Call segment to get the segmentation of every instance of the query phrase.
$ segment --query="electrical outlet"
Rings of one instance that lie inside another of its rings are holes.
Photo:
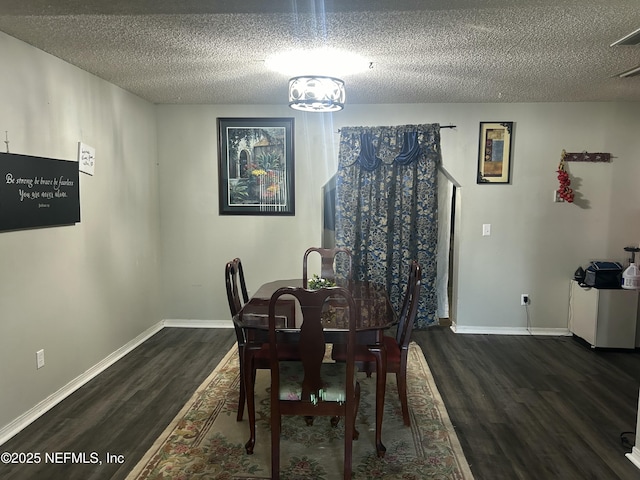
[[[521,306],[524,306],[529,305],[530,301],[530,299],[529,294],[521,294]]]
[[[44,354],[44,350],[42,349],[36,352],[37,368],[38,369],[42,368],[45,364]]]

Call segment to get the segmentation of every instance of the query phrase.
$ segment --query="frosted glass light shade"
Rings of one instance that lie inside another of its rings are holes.
[[[289,106],[294,109],[303,111],[314,112],[331,112],[343,110],[345,101],[345,86],[343,81],[334,77],[320,76],[299,76],[290,79],[289,84]]]

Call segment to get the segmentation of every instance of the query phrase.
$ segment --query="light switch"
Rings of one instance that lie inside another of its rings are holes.
[[[485,236],[490,236],[491,234],[491,224],[483,224],[482,235]]]

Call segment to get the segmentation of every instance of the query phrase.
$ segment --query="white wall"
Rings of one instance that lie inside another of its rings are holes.
[[[336,170],[340,126],[428,123],[455,124],[458,128],[441,130],[444,166],[460,185],[459,268],[457,278],[456,320],[459,331],[524,329],[527,325],[526,312],[520,305],[520,293],[529,293],[531,300],[529,311],[531,326],[537,329],[567,329],[569,282],[576,268],[592,259],[607,258],[625,260],[624,245],[640,242],[640,188],[640,105],[619,103],[563,104],[495,104],[351,105],[336,114],[300,114],[282,106],[235,107],[231,106],[163,106],[158,108],[158,125],[164,280],[164,313],[167,318],[209,319],[229,319],[223,283],[223,263],[237,255],[245,262],[250,290],[272,278],[299,276],[303,252],[308,246],[319,244],[321,237],[321,188]],[[296,217],[270,217],[218,216],[216,117],[295,116]],[[481,121],[514,121],[513,179],[510,185],[476,185],[479,125]],[[556,171],[562,151],[610,152],[614,157],[612,164],[570,163],[569,168],[578,191],[575,204],[552,203],[553,192],[557,187]],[[481,224],[492,223],[492,236],[481,237]]]
[[[5,34],[0,33],[0,63],[3,67],[0,77],[0,129],[3,142],[8,131],[10,152],[77,161],[77,142],[82,141],[96,148],[96,168],[94,177],[80,174],[81,222],[76,225],[0,233],[0,430],[153,325],[161,320],[158,298],[160,269],[157,164],[154,106],[126,92]],[[45,367],[36,370],[36,352],[45,349]]]

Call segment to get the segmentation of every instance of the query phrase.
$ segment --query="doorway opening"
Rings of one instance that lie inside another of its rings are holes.
[[[456,321],[457,273],[458,239],[456,234],[459,230],[460,205],[461,191],[460,186],[444,168],[440,167],[438,178],[438,238],[437,261],[437,274],[436,285],[438,297],[438,317],[440,326],[454,326]]]

